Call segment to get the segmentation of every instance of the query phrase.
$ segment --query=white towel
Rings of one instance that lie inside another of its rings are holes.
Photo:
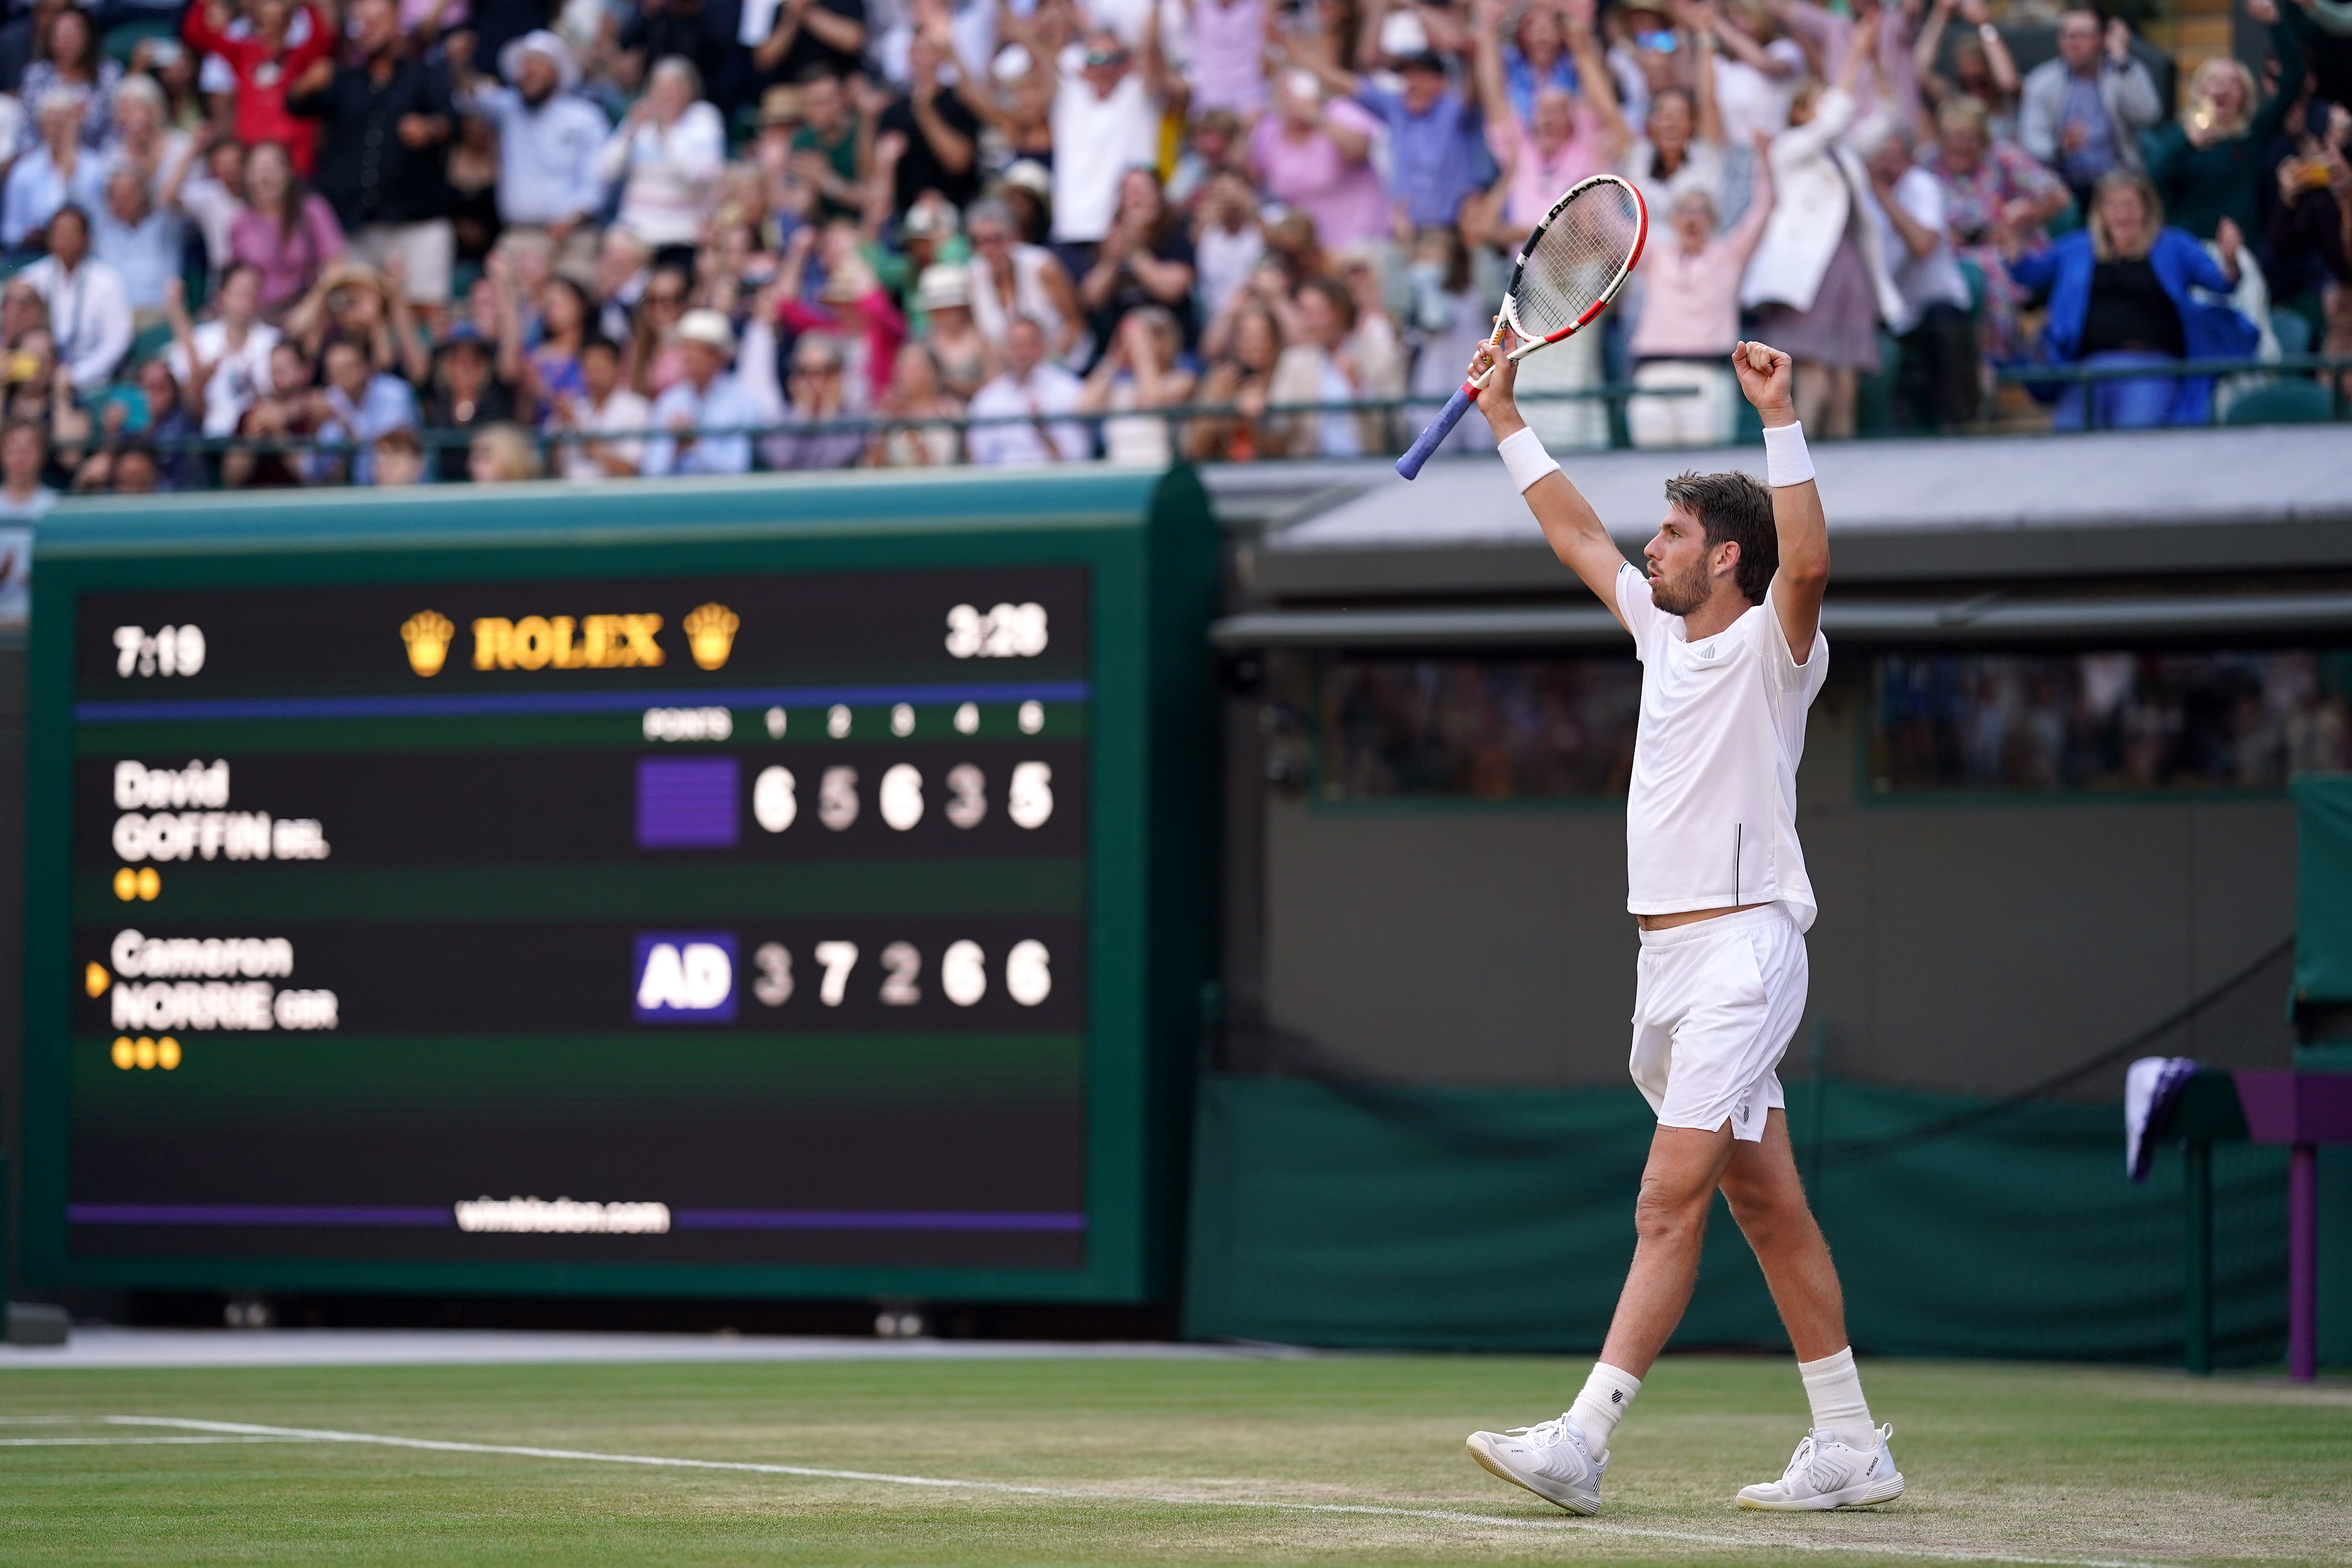
[[[2126,1071],[2126,1171],[2130,1180],[2137,1184],[2146,1181],[2153,1156],[2153,1141],[2147,1136],[2150,1127],[2165,1120],[2183,1087],[2199,1069],[2199,1063],[2187,1058],[2149,1057],[2134,1061]]]

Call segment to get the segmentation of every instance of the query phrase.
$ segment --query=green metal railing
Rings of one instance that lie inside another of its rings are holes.
[[[2315,387],[2325,396],[2328,421],[2343,421],[2352,410],[2352,399],[2347,399],[2347,373],[2352,373],[2352,355],[2307,353],[2264,361],[2227,358],[2182,359],[2163,364],[2095,365],[2085,363],[2012,366],[2001,369],[1996,377],[2000,384],[2038,387],[2094,384],[2128,380],[2173,380],[2200,377],[2253,377],[2269,385],[2302,384]],[[2299,423],[2318,421],[2301,416],[2280,421],[2246,421]]]

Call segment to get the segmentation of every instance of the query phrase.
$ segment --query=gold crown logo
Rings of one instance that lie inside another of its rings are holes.
[[[682,623],[695,663],[704,670],[717,670],[725,665],[731,652],[732,639],[740,623],[738,616],[722,604],[708,603],[687,614]]]
[[[430,678],[437,674],[443,667],[456,627],[448,618],[435,611],[426,610],[413,616],[401,626],[401,633],[412,668],[421,677]]]

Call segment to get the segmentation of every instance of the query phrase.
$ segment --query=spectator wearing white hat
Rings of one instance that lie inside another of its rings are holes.
[[[942,386],[953,396],[968,400],[990,377],[992,369],[991,348],[973,317],[971,277],[966,268],[953,264],[934,264],[920,273],[913,306],[921,322],[920,335],[934,357]]]
[[[611,129],[603,112],[577,92],[581,68],[568,44],[551,30],[536,29],[507,43],[498,61],[504,86],[484,76],[471,79],[460,98],[463,107],[489,120],[498,128],[499,150],[498,204],[504,232],[501,245],[544,246],[556,270],[583,278],[593,270],[596,236],[590,221],[602,203],[603,184],[595,162]]]
[[[736,347],[728,318],[715,310],[699,309],[687,311],[674,332],[686,373],[654,402],[651,418],[656,436],[646,444],[642,472],[649,476],[677,474],[741,474],[751,468],[751,442],[748,434],[733,433],[766,422],[766,412],[728,369]],[[699,431],[720,431],[724,434],[689,434]]]

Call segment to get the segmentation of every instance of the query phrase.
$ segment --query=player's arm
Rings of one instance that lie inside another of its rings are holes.
[[[1615,584],[1625,560],[1591,505],[1556,464],[1522,490],[1523,497],[1554,552],[1623,624]],[[1528,428],[1515,401],[1516,365],[1501,355],[1492,355],[1499,361],[1476,400],[1500,445]],[[1490,350],[1483,344],[1470,370],[1473,379],[1486,369]],[[1543,460],[1539,445],[1532,448],[1537,460]]]
[[[1809,658],[1818,630],[1831,566],[1825,516],[1793,405],[1791,356],[1759,342],[1741,342],[1735,347],[1732,363],[1744,395],[1757,409],[1767,432],[1768,481],[1770,485],[1780,558],[1769,596],[1794,659],[1801,665]]]

